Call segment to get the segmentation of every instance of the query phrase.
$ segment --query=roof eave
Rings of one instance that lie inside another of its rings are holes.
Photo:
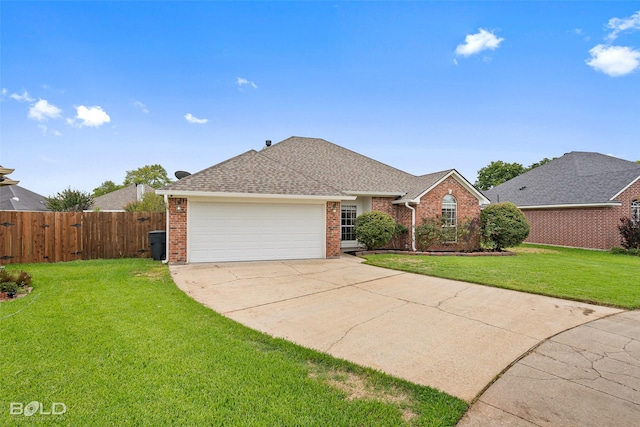
[[[328,201],[351,200],[355,200],[357,196],[345,195],[306,195],[284,194],[250,193],[213,192],[205,191],[171,190],[164,190],[156,190],[156,194],[161,195],[165,195],[169,197],[186,197],[228,198],[271,199],[291,199],[315,201]]]
[[[622,189],[612,197],[611,198],[610,200],[612,200],[616,199],[619,195],[625,191],[640,179],[640,175],[637,177],[629,183]]]
[[[541,209],[560,209],[583,208],[606,207],[615,207],[623,205],[621,202],[613,201],[608,202],[590,203],[565,204],[545,205],[518,206],[518,208],[522,210]]]
[[[489,204],[490,200],[488,199],[480,192],[468,181],[459,173],[454,169],[453,169],[445,175],[424,191],[416,197],[409,201],[415,203],[419,203],[421,198],[422,197],[440,184],[446,179],[451,176],[466,189],[475,196],[478,200],[480,205],[485,204]]]

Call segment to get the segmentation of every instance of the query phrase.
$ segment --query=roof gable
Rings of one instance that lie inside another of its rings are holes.
[[[493,202],[503,201],[510,201],[521,207],[596,204],[603,204],[616,202],[615,197],[625,188],[640,177],[640,164],[597,153],[587,152],[571,152],[562,156],[484,192],[487,197]]]

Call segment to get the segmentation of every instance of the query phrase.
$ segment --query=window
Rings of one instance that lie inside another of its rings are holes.
[[[356,241],[355,232],[355,222],[357,214],[357,207],[354,205],[341,205],[341,241]]]
[[[640,201],[636,199],[632,201],[631,206],[631,219],[634,224],[640,224]]]
[[[443,233],[445,242],[457,242],[457,202],[455,197],[451,195],[447,195],[443,198],[442,205],[442,219]]]

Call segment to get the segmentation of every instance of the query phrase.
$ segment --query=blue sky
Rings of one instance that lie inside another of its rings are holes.
[[[251,149],[261,149],[267,139],[277,142],[293,135],[323,138],[416,175],[455,168],[473,183],[478,170],[496,159],[528,165],[545,157],[556,157],[570,151],[594,151],[631,160],[640,160],[640,2],[221,2],[205,1],[20,2],[0,1],[0,164],[16,169],[11,177],[30,190],[49,196],[68,187],[89,192],[108,179],[121,184],[127,171],[149,164],[161,164],[173,179],[174,170],[195,172]]]

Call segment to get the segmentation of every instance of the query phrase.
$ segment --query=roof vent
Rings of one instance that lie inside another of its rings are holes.
[[[272,143],[272,141],[271,140],[267,140],[265,141],[266,147],[270,147]]]
[[[523,186],[519,188],[519,191],[521,191],[527,188],[526,186]]]

